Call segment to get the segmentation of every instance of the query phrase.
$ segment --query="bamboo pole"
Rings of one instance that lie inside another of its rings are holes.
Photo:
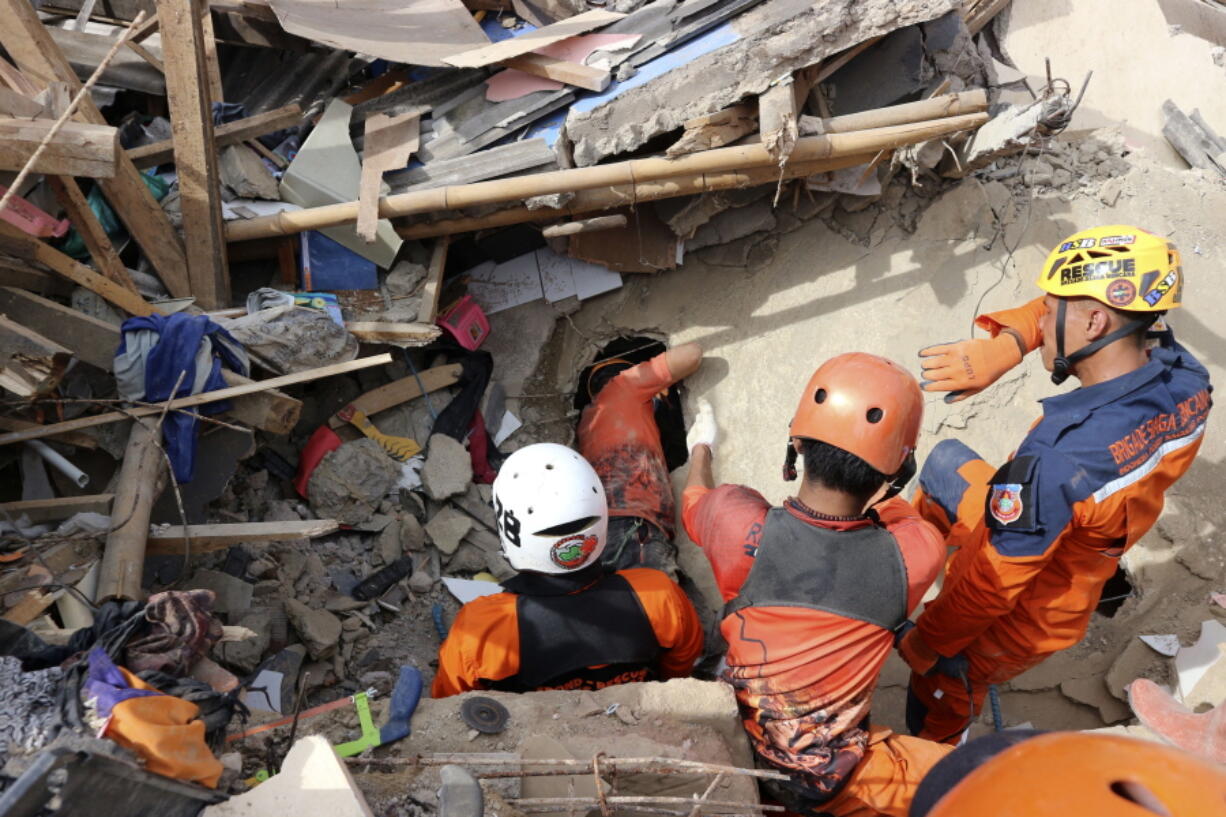
[[[134,420],[125,452],[111,510],[112,528],[108,534],[99,573],[96,601],[101,602],[111,599],[140,600],[144,557],[152,507],[164,484],[165,466],[158,440],[161,425],[157,418]]]
[[[971,114],[984,111],[988,108],[987,92],[982,89],[973,89],[965,91],[933,97],[927,99],[850,114],[826,118],[802,117],[802,124],[820,124],[820,133],[844,133],[928,121],[936,119]]]
[[[553,238],[582,233],[594,232],[625,227],[627,223],[626,215],[617,214],[609,216],[599,217],[580,221],[551,225],[544,228],[541,232],[545,238]]]
[[[781,169],[774,165],[717,174],[702,174],[669,180],[578,192],[570,202],[558,209],[530,209],[523,207],[508,208],[482,217],[451,219],[418,223],[396,229],[401,238],[417,239],[456,234],[540,220],[553,220],[561,216],[572,216],[663,199],[754,186],[856,166],[871,162],[876,154],[860,154],[835,159],[806,162],[790,162]]]
[[[705,151],[676,158],[648,158],[399,194],[380,199],[379,214],[381,218],[395,218],[422,213],[501,203],[539,196],[597,188],[667,180],[697,174],[720,173],[774,165],[775,161],[762,145],[748,145]],[[989,119],[986,114],[978,113],[864,131],[827,134],[798,140],[790,161],[800,162],[876,152],[925,141],[980,126]],[[358,202],[354,201],[228,223],[226,240],[239,241],[291,234],[354,222],[358,214]]]

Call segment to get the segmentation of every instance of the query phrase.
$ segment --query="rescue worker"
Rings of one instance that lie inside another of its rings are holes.
[[[868,722],[873,690],[894,642],[894,629],[905,622],[939,572],[945,550],[939,533],[897,494],[915,471],[914,454],[922,413],[922,396],[915,378],[895,363],[873,355],[856,353],[836,356],[819,367],[806,386],[790,427],[785,476],[795,480],[795,459],[804,461],[804,479],[796,495],[775,508],[758,492],[740,484],[714,487],[711,439],[692,433],[691,467],[682,500],[685,529],[708,557],[725,603],[722,632],[728,643],[724,679],[734,687],[750,742],[762,765],[789,773],[788,783],[769,781],[764,788],[792,812],[811,815],[905,815],[915,789],[925,772],[951,749],[943,745],[896,734]]]
[[[577,430],[577,448],[598,472],[609,499],[609,544],[602,558],[607,566],[616,570],[639,566],[658,569],[677,579],[675,532],[676,505],[658,426],[654,417],[654,400],[657,394],[697,371],[702,359],[702,348],[695,342],[672,348],[636,366],[618,357],[597,363],[588,376],[588,389],[592,402],[583,410]]]
[[[518,692],[547,689],[597,689],[620,683],[687,676],[702,648],[702,634],[697,615],[683,591],[663,573],[646,567],[609,573],[601,563],[608,523],[608,510],[601,482],[589,463],[566,446],[542,442],[518,450],[505,460],[493,485],[493,498],[503,555],[519,574],[502,583],[506,592],[481,597],[461,607],[439,652],[439,664],[432,688],[432,697],[439,698],[478,688]]]
[[[1106,226],[1075,233],[1049,253],[1036,282],[1045,294],[1021,307],[978,317],[976,323],[992,336],[922,350],[926,392],[949,392],[951,402],[987,387],[1034,349],[1041,348],[1043,363],[1057,385],[1073,375],[1081,387],[1042,401],[1043,413],[1007,463],[997,470],[963,443],[949,439],[936,445],[923,466],[915,506],[955,547],[942,589],[900,641],[899,651],[913,670],[908,694],[908,724],[914,734],[935,740],[956,741],[980,709],[988,685],[1007,681],[1083,638],[1106,581],[1116,572],[1119,558],[1151,528],[1163,506],[1163,493],[1189,468],[1199,448],[1211,402],[1207,370],[1166,331],[1153,349],[1146,341],[1158,318],[1182,301],[1183,280],[1179,252],[1170,241],[1132,226]],[[968,668],[963,678],[932,671],[935,662],[962,656]]]
[[[1157,742],[1124,737],[1073,732],[1039,733],[1028,730],[1008,730],[983,736],[962,746],[938,763],[921,783],[909,817],[1048,817],[1055,814],[1072,814],[1090,817],[1204,817],[1226,813],[1226,770],[1195,755]]]

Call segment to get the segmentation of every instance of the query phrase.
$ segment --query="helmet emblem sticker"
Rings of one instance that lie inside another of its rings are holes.
[[[1094,238],[1084,238],[1079,240],[1066,242],[1061,245],[1059,252],[1067,252],[1074,249],[1086,249],[1093,248],[1097,242]]]
[[[1117,280],[1108,286],[1106,292],[1106,296],[1109,303],[1116,306],[1126,306],[1132,303],[1136,295],[1136,290],[1135,286],[1132,282],[1125,280]]]
[[[1135,243],[1135,235],[1119,235],[1103,237],[1099,242],[1099,247],[1106,247],[1130,245]]]
[[[992,492],[989,502],[989,510],[992,516],[1000,523],[1006,525],[1019,519],[1023,512],[1022,491],[1022,485],[1014,483],[992,484]]]
[[[1177,278],[1176,270],[1171,269],[1166,276],[1144,295],[1144,300],[1149,306],[1153,307],[1169,292],[1176,282]]]
[[[560,567],[569,569],[581,566],[596,549],[598,542],[597,536],[591,534],[579,534],[566,537],[555,542],[551,548],[550,553],[551,560]]]

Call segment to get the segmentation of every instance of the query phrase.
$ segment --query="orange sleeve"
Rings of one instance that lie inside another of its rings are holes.
[[[473,600],[460,609],[439,651],[438,668],[431,687],[431,697],[441,698],[484,687],[482,680],[501,680],[517,673],[519,669],[519,640],[515,595],[508,593],[500,593]]]
[[[914,507],[900,497],[896,497],[877,506],[875,510],[880,521],[895,538],[903,558],[908,584],[908,616],[913,612],[939,574],[945,558],[946,546],[943,538],[935,526],[923,519]]]
[[[660,391],[672,385],[676,380],[668,368],[665,353],[661,353],[647,361],[636,365],[620,373],[610,384],[630,391],[644,401],[650,399]]]
[[[651,623],[658,642],[664,650],[660,660],[661,679],[688,677],[691,673],[695,662],[701,654],[703,645],[702,627],[692,603],[681,588],[664,573],[650,568],[635,568],[619,572],[633,587]]]
[[[684,529],[692,541],[698,542],[699,540],[695,534],[698,512],[698,506],[701,499],[709,493],[712,489],[706,486],[696,484],[685,488],[682,494],[682,520]]]
[[[978,316],[975,321],[976,326],[989,331],[994,338],[1005,328],[1011,329],[1019,333],[1023,340],[1027,351],[1032,351],[1042,345],[1043,339],[1041,328],[1041,322],[1046,312],[1043,295],[1019,307],[1003,310]]]

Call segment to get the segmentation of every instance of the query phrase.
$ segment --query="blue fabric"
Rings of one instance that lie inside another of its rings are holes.
[[[206,316],[178,313],[167,316],[158,314],[129,318],[121,326],[121,336],[130,331],[148,330],[158,333],[159,340],[145,360],[145,402],[158,402],[191,394],[197,378],[196,359],[202,340],[207,336],[213,337],[211,367],[201,391],[210,391],[226,387],[221,372],[221,364],[245,377],[248,373],[246,362],[234,354],[232,347],[242,348],[240,344],[224,329]],[[207,415],[219,413],[230,408],[228,399],[202,405],[190,411],[167,411],[162,427],[164,447],[172,465],[176,481],[182,485],[193,478],[196,441],[197,411]],[[126,350],[126,337],[115,354],[123,354]],[[182,373],[182,380],[177,391],[171,394]]]
[[[132,688],[103,648],[96,646],[89,653],[88,676],[84,683],[85,695],[86,699],[95,699],[99,716],[103,718],[109,717],[115,705],[123,701],[139,697],[149,697],[164,694],[156,691]]]
[[[982,459],[973,449],[958,440],[948,439],[937,443],[927,457],[920,472],[919,483],[926,495],[940,506],[951,523],[957,519],[957,508],[969,484],[957,471],[967,462]]]

